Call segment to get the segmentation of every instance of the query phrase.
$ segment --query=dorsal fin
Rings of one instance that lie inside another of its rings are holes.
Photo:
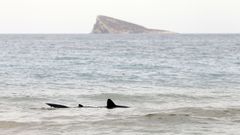
[[[107,102],[107,108],[111,108],[109,109],[114,108],[117,106],[111,99],[110,99],[108,99]]]

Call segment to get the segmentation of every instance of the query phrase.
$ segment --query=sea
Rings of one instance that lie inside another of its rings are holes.
[[[164,35],[142,34],[50,34],[2,34],[0,38],[0,135],[117,135],[236,135],[240,135],[240,34],[180,34]],[[131,108],[117,108],[113,109],[101,108],[77,108],[78,104],[89,106],[106,106],[107,99],[112,99],[116,104],[128,106]],[[72,108],[52,108],[45,103],[52,103],[65,105]]]

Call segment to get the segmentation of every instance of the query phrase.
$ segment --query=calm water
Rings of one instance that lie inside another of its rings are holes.
[[[163,36],[157,35],[0,35],[0,134],[7,135],[54,135],[105,134],[145,134],[149,135],[158,134],[168,135],[173,134],[187,135],[200,134],[223,135],[239,135],[240,129],[240,35],[195,35],[167,35]],[[108,98],[112,99],[118,104],[131,106],[131,108],[125,109],[82,108],[58,109],[50,109],[45,102],[57,103],[75,107],[80,103],[84,105],[103,106]]]

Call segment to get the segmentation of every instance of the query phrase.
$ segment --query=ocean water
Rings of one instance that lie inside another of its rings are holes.
[[[81,134],[88,135],[116,134],[143,135],[176,135],[198,135],[202,134],[221,135],[239,135],[240,129],[240,35],[228,34],[195,34],[163,35],[84,35],[0,35],[0,135],[77,135]],[[95,106],[104,106],[109,97],[117,104],[131,106],[127,109],[81,108],[55,109],[48,107],[45,103],[57,103],[74,107],[79,104]]]

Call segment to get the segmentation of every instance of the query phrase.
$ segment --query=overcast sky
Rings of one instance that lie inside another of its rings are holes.
[[[145,27],[152,28],[169,30],[181,33],[240,33],[240,0],[0,0],[0,33],[88,33],[91,31],[97,15],[104,15],[114,17],[145,26]]]

